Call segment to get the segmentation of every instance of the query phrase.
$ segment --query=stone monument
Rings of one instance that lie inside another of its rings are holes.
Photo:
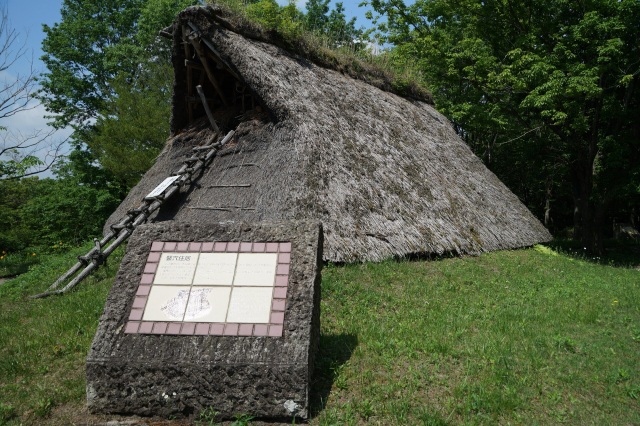
[[[87,398],[90,411],[97,413],[135,414],[144,416],[189,417],[205,409],[214,409],[223,419],[244,413],[257,417],[308,418],[310,380],[319,339],[319,291],[322,254],[322,230],[320,224],[308,220],[265,223],[223,223],[197,224],[165,222],[140,226],[132,236],[109,296],[87,359]]]

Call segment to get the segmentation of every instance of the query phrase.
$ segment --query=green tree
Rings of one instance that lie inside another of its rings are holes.
[[[78,149],[91,151],[91,155],[120,182],[128,186],[135,184],[162,147],[169,134],[170,104],[173,76],[170,63],[170,43],[158,36],[159,31],[170,24],[181,10],[188,6],[201,3],[197,0],[112,0],[101,2],[85,0],[64,0],[61,13],[63,19],[52,27],[45,26],[46,37],[43,43],[44,61],[48,69],[42,79],[40,97],[50,113],[54,114],[56,126],[72,125],[75,130],[73,138]]]
[[[127,42],[123,42],[119,49],[135,53],[139,63],[132,76],[127,70],[119,72],[109,83],[114,95],[105,100],[94,125],[83,135],[82,139],[94,154],[102,167],[116,177],[127,187],[135,185],[142,175],[150,167],[169,135],[170,108],[173,83],[173,70],[171,62],[171,43],[159,36],[159,31],[172,23],[176,15],[185,8],[199,2],[192,0],[147,0],[141,9],[137,25],[137,30],[131,46],[126,46]]]
[[[335,40],[338,45],[357,42],[364,37],[363,31],[355,27],[356,20],[355,16],[349,20],[346,19],[345,11],[342,1],[335,4],[335,9],[331,10],[328,16],[326,27],[327,27],[326,32]]]
[[[394,60],[414,65],[432,88],[438,107],[453,120],[457,130],[476,150],[493,156],[494,166],[498,171],[513,168],[512,174],[527,172],[529,181],[524,184],[538,188],[535,192],[549,194],[549,182],[561,182],[560,192],[571,195],[575,236],[588,248],[600,250],[603,230],[611,213],[610,208],[625,194],[628,202],[638,202],[638,93],[640,45],[640,3],[635,0],[594,0],[577,2],[568,0],[493,1],[467,0],[452,2],[441,0],[419,0],[409,6],[398,0],[374,0],[370,2],[375,11],[387,19],[378,26],[397,47]],[[618,177],[621,160],[631,170],[627,178],[636,180],[633,185],[623,185]],[[537,159],[541,163],[531,165],[531,159]],[[496,167],[497,157],[504,163]]]
[[[51,246],[60,242],[76,245],[81,243],[91,237],[95,237],[101,235],[103,223],[116,207],[119,201],[107,189],[97,189],[81,184],[76,179],[40,179],[34,187],[33,194],[20,208],[20,219],[22,228],[28,231],[31,246]]]
[[[308,31],[325,36],[331,41],[331,47],[341,47],[346,44],[353,46],[360,47],[358,42],[365,38],[363,30],[355,27],[356,17],[347,20],[343,3],[341,2],[336,3],[334,9],[330,9],[330,0],[308,0],[305,5],[306,11],[304,18],[305,27]]]
[[[10,252],[20,251],[28,247],[46,247],[62,242],[66,244],[76,244],[101,233],[103,223],[116,206],[121,195],[121,189],[112,185],[108,175],[91,165],[87,158],[77,158],[79,151],[75,150],[68,161],[58,164],[55,170],[57,179],[41,179],[33,177],[11,180],[0,180],[0,249]]]
[[[35,195],[34,187],[37,183],[38,179],[33,177],[16,180],[0,180],[0,249],[9,252],[13,252],[18,251],[29,245],[31,238],[31,234],[27,228],[22,224],[20,208]]]
[[[114,175],[127,187],[132,187],[153,163],[169,135],[170,103],[171,98],[170,83],[172,79],[172,68],[166,64],[155,64],[152,70],[148,70],[130,81],[122,75],[117,77],[111,84],[114,89],[115,96],[107,100],[91,132],[86,138],[86,143],[97,158],[103,168]]]
[[[61,127],[72,125],[78,128],[86,126],[98,115],[106,100],[114,94],[110,83],[117,73],[126,72],[133,73],[138,63],[138,57],[133,47],[136,30],[136,23],[145,0],[107,0],[103,1],[79,0],[63,0],[61,12],[62,20],[52,26],[43,25],[45,36],[42,46],[44,54],[41,58],[46,66],[47,70],[40,79],[40,99],[55,119],[55,125]]]
[[[313,32],[324,32],[326,29],[329,21],[328,14],[330,9],[329,6],[330,0],[308,0],[305,5],[306,10],[305,21],[306,29]]]

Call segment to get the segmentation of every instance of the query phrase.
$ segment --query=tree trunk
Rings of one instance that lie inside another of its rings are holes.
[[[544,223],[546,228],[553,232],[551,228],[552,228],[553,220],[551,214],[552,205],[553,189],[553,180],[551,176],[547,176],[546,182],[545,195],[544,221]]]
[[[572,169],[573,185],[574,213],[574,238],[581,243],[582,247],[590,253],[601,254],[603,248],[601,244],[603,238],[597,238],[596,233],[598,229],[596,222],[596,203],[593,199],[594,179],[594,163],[598,154],[597,133],[597,125],[595,130],[592,129],[592,133],[588,137],[588,144],[582,152],[578,152],[578,154]],[[598,222],[602,221],[602,217],[598,217]]]
[[[574,170],[573,194],[574,204],[574,239],[580,242],[582,246],[585,250],[592,251],[594,243],[594,228],[592,207],[590,201],[592,189],[591,178],[591,173],[585,173],[584,167],[577,166],[578,170]]]

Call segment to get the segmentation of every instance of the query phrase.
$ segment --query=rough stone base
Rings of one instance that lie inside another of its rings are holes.
[[[87,360],[87,403],[92,413],[127,414],[181,418],[195,415],[202,410],[210,408],[220,413],[220,418],[229,418],[241,413],[259,417],[294,417],[307,418],[309,414],[309,385],[319,338],[319,291],[322,250],[322,230],[319,224],[305,221],[289,222],[274,223],[234,223],[192,224],[165,222],[141,226],[133,234],[110,294]],[[293,242],[283,337],[190,336],[126,334],[124,330],[151,243],[159,241],[288,241]]]

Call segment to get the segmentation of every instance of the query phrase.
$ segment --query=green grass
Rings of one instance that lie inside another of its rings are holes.
[[[325,365],[339,345],[321,345],[320,380],[332,380],[332,388],[313,423],[321,424],[497,424],[636,424],[640,422],[640,271],[588,263],[539,247],[535,249],[494,253],[472,258],[400,263],[392,262],[326,268],[323,273],[322,312],[322,335],[338,342],[340,336],[349,337],[351,354],[332,366]]]
[[[85,384],[84,367],[85,359],[103,309],[104,302],[121,253],[117,253],[113,262],[83,283],[78,289],[62,297],[32,300],[27,297],[43,291],[63,272],[75,263],[76,256],[87,252],[92,244],[61,255],[42,255],[39,264],[30,266],[30,271],[0,285],[0,424],[38,424],[50,421],[60,424],[68,424],[65,418],[56,418],[55,412],[66,404],[76,407],[81,406],[85,396]]]
[[[640,418],[640,271],[588,262],[542,248],[492,253],[477,257],[325,267],[323,271],[321,341],[313,387],[314,425],[398,424],[639,424]],[[0,287],[0,424],[66,424],[84,414],[84,361],[116,267],[111,267],[66,296],[33,301],[25,297],[44,289],[60,271],[74,263],[72,255],[45,258],[29,272]]]
[[[7,253],[3,251],[0,255],[0,278],[11,278],[17,275],[22,274],[28,271],[30,266],[37,264],[40,260],[36,252],[26,250],[28,251],[13,253]]]

